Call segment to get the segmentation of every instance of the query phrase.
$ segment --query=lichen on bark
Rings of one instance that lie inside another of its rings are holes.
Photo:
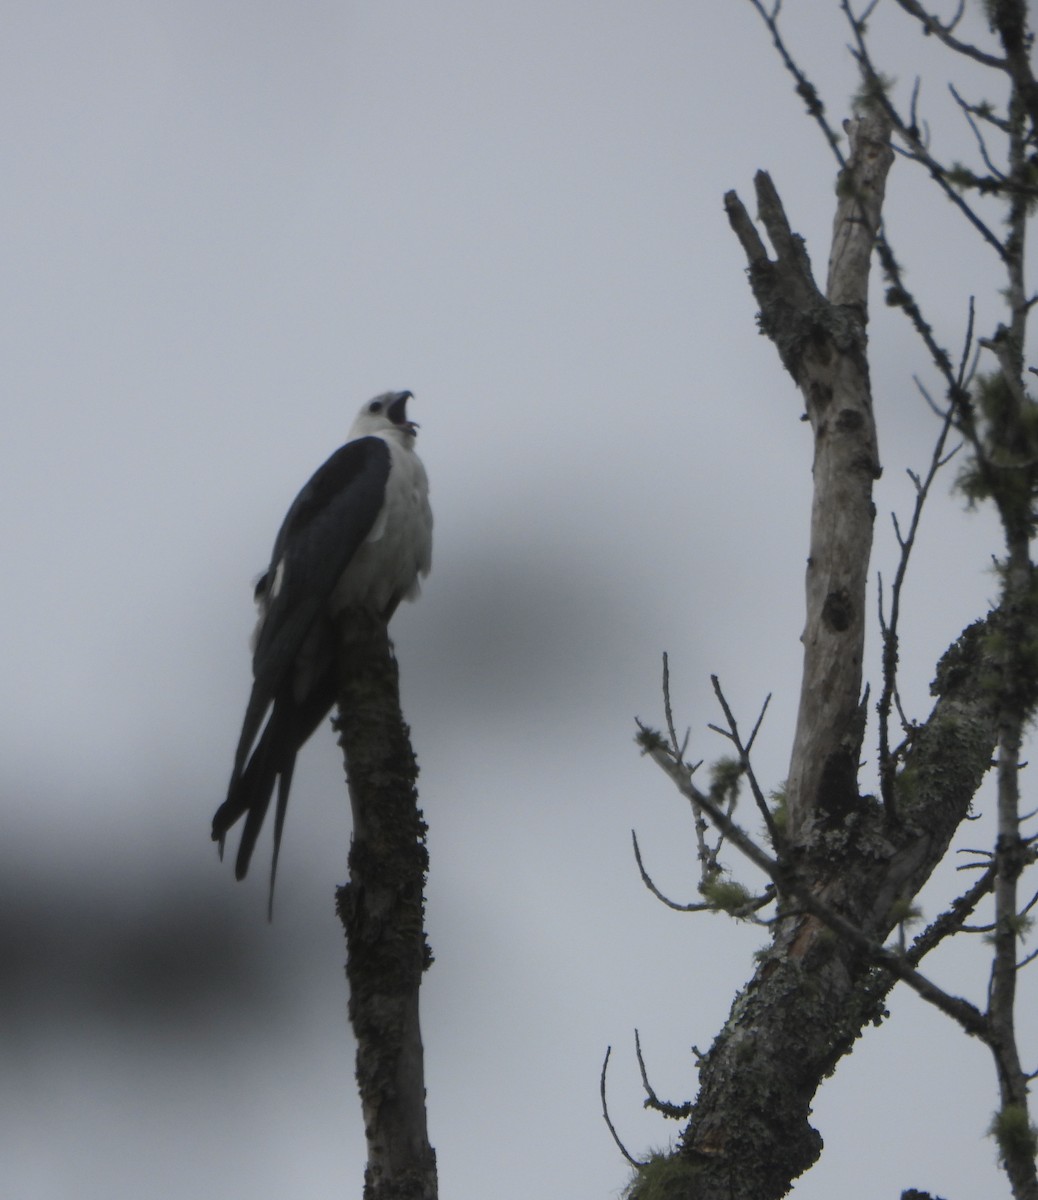
[[[348,882],[336,891],[337,910],[346,933],[350,1020],[357,1040],[356,1070],[368,1148],[363,1200],[437,1200],[436,1155],[428,1142],[423,1057],[419,1017],[419,990],[423,972],[433,961],[424,929],[424,885],[428,864],[425,822],[417,803],[417,765],[400,707],[398,670],[384,622],[364,613],[350,613],[339,620],[339,689],[337,725],[344,754],[353,819]]]

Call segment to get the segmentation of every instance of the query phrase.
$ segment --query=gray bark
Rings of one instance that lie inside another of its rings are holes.
[[[815,819],[838,819],[854,802],[863,719],[859,714],[865,622],[866,585],[874,516],[872,485],[880,470],[868,368],[866,331],[869,269],[881,212],[886,176],[893,159],[887,123],[870,115],[850,123],[851,156],[840,179],[826,294],[817,289],[802,238],[792,233],[771,179],[763,171],[756,178],[759,213],[776,253],[773,261],[734,192],[725,197],[729,218],[748,256],[751,285],[761,306],[760,327],[775,342],[783,362],[800,388],[814,435],[813,495],[810,545],[806,577],[807,613],[803,637],[804,663],[797,723],[787,785],[790,840],[796,843],[808,838]]]
[[[815,1091],[867,1024],[882,1017],[882,1000],[903,969],[881,945],[941,858],[990,764],[997,737],[997,710],[986,684],[991,668],[985,636],[997,614],[967,631],[943,659],[934,688],[937,699],[930,717],[920,726],[895,781],[897,820],[873,797],[860,795],[856,778],[864,718],[860,694],[866,581],[873,523],[872,484],[879,471],[866,352],[868,270],[890,161],[889,131],[881,119],[869,116],[850,124],[852,154],[841,180],[826,295],[815,286],[803,241],[791,232],[776,191],[763,172],[755,180],[761,216],[776,256],[772,259],[734,192],[725,197],[730,221],[748,256],[750,281],[761,310],[759,319],[802,391],[816,444],[802,691],[788,787],[791,829],[779,851],[781,915],[772,944],[751,980],[736,999],[725,1027],[699,1065],[700,1089],[678,1151],[687,1171],[687,1186],[675,1194],[698,1200],[770,1200],[781,1196],[820,1154],[821,1138],[808,1122]],[[931,998],[974,1033],[985,1019],[971,1005],[933,990]]]
[[[349,857],[349,882],[337,890],[337,908],[346,933],[348,950],[349,1014],[357,1041],[356,1069],[368,1149],[363,1200],[437,1200],[436,1160],[427,1135],[423,1054],[419,1020],[419,991],[422,974],[432,961],[424,929],[424,884],[428,861],[425,840],[426,827],[417,802],[417,767],[400,707],[397,666],[383,621],[352,612],[339,626],[339,730],[346,766],[353,819],[353,837]]]

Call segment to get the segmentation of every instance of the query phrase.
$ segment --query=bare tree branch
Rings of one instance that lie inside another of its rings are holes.
[[[634,1158],[625,1147],[617,1132],[609,1114],[606,1091],[606,1081],[608,1065],[611,1054],[611,1046],[608,1045],[603,1063],[600,1076],[600,1094],[603,1118],[614,1141],[623,1156],[630,1165],[636,1169],[642,1168],[647,1164]]]
[[[809,115],[817,123],[840,166],[844,165],[845,160],[838,131],[833,128],[825,114],[825,106],[814,85],[800,68],[789,51],[779,29],[778,22],[781,4],[776,2],[770,13],[760,0],[749,0],[759,14],[770,32],[775,46],[786,68],[795,80],[795,91],[805,103]]]
[[[768,874],[780,894],[795,901],[796,907],[831,930],[870,961],[909,985],[924,999],[958,1022],[966,1032],[987,1040],[989,1035],[988,1025],[983,1013],[968,1001],[950,994],[919,973],[906,958],[882,945],[820,898],[793,868],[770,856],[704,794],[694,787],[678,763],[674,762],[670,751],[651,730],[639,723],[639,741],[645,751],[669,776],[684,796],[694,792],[700,805],[713,821],[753,864]]]
[[[636,833],[632,830],[632,839],[634,854],[641,878],[647,889],[666,906],[676,911],[685,912],[701,912],[711,910],[712,906],[704,901],[684,904],[672,900],[659,889],[648,873],[644,865]]]
[[[926,11],[918,0],[896,0],[899,6],[908,14],[918,20],[925,34],[935,36],[952,50],[986,67],[1002,70],[1008,69],[1006,60],[986,52],[955,37],[953,31],[965,9],[961,2],[956,17],[947,24],[943,24],[934,16]]]
[[[661,1100],[650,1085],[641,1047],[639,1031],[635,1028],[636,1055],[643,1085],[646,1095],[645,1105],[659,1112],[664,1116],[671,1119],[681,1119],[688,1116],[692,1107],[691,1100],[677,1105],[670,1102]]]
[[[881,794],[889,816],[895,817],[894,780],[898,758],[890,749],[889,722],[892,704],[897,694],[897,676],[899,657],[899,627],[901,596],[924,506],[937,473],[955,452],[945,454],[945,448],[954,417],[954,408],[949,405],[943,416],[926,475],[921,478],[910,472],[916,487],[916,496],[907,533],[902,535],[895,516],[894,523],[901,551],[891,593],[889,617],[885,616],[880,593],[879,615],[883,648],[882,658],[883,686],[877,706],[879,721],[879,767]],[[973,334],[974,306],[971,298],[963,351],[960,361],[958,385],[964,387]]]
[[[887,123],[871,115],[850,123],[851,156],[841,176],[825,297],[817,290],[802,239],[793,234],[770,177],[759,171],[755,179],[760,216],[777,257],[769,260],[734,191],[724,198],[731,224],[749,258],[751,285],[761,310],[759,321],[802,392],[815,436],[814,493],[807,577],[807,616],[804,637],[805,655],[796,732],[787,788],[792,841],[806,837],[818,810],[834,815],[857,802],[856,776],[862,721],[859,710],[865,622],[865,587],[873,523],[872,483],[880,472],[865,350],[865,312],[871,254],[879,224],[886,174],[892,162]]]
[[[750,785],[752,795],[763,818],[772,844],[777,847],[780,843],[782,836],[775,824],[774,819],[752,767],[749,755],[750,750],[759,730],[771,698],[770,694],[766,697],[748,743],[744,744],[741,739],[736,720],[725,697],[717,675],[712,675],[711,680],[715,694],[728,722],[728,730],[723,730],[716,726],[709,726],[732,742],[738,752],[740,765]]]
[[[951,183],[948,170],[932,156],[920,137],[916,125],[905,122],[889,97],[883,79],[873,64],[860,23],[854,16],[848,0],[839,0],[855,38],[854,55],[861,71],[871,102],[883,113],[891,126],[908,147],[907,156],[923,165],[951,203],[957,208],[986,242],[993,248],[1000,259],[1005,260],[1006,249],[1001,240]]]
[[[424,821],[417,804],[417,768],[400,708],[398,672],[384,622],[367,613],[347,611],[339,618],[339,689],[337,726],[345,759],[353,819],[353,838],[349,856],[350,882],[337,890],[337,910],[346,933],[348,952],[346,971],[350,989],[349,1015],[357,1040],[356,1075],[361,1098],[368,1152],[363,1200],[437,1200],[436,1158],[427,1135],[423,1055],[419,1019],[419,989],[423,972],[432,961],[424,930],[424,882],[428,863]]]

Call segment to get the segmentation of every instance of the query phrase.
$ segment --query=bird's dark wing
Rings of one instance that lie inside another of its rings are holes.
[[[309,630],[324,611],[342,573],[374,525],[382,505],[390,466],[389,450],[382,438],[368,437],[346,443],[320,467],[295,499],[279,530],[265,580],[265,614],[254,648],[253,667],[254,681],[235,758],[235,776],[241,772],[270,704],[290,676]]]
[[[330,710],[335,698],[334,644],[326,607],[340,577],[375,524],[383,503],[390,465],[389,449],[381,438],[367,437],[346,443],[321,466],[298,495],[278,532],[269,568],[258,588],[266,611],[254,645],[253,681],[226,799],[213,819],[213,838],[221,843],[232,825],[246,816],[235,871],[240,880],[245,874],[276,783],[279,789],[276,816],[274,868],[296,754]],[[297,670],[305,657],[308,667]]]

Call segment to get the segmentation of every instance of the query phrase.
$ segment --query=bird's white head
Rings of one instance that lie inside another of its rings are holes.
[[[350,440],[366,436],[384,436],[392,433],[401,444],[410,445],[416,436],[417,424],[407,419],[406,404],[413,394],[409,391],[383,393],[363,405],[350,430]]]

